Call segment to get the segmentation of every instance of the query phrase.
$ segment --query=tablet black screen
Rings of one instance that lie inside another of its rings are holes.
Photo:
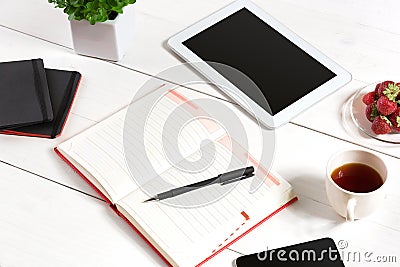
[[[246,90],[246,85],[240,85],[241,81],[236,79],[217,67],[212,66],[259,105],[272,115],[274,115],[337,75],[320,63],[248,10],[244,8],[240,10],[194,36],[182,43],[204,61],[223,63],[240,71],[247,75],[260,89],[271,109],[266,108],[265,102],[259,94]]]

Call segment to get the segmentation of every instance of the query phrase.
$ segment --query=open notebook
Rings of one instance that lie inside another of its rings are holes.
[[[200,266],[276,213],[296,200],[290,185],[276,173],[270,173],[262,166],[244,149],[235,150],[235,155],[232,155],[232,142],[223,130],[211,120],[203,119],[194,120],[183,129],[171,127],[168,131],[180,131],[179,147],[183,155],[188,155],[185,159],[195,163],[199,156],[199,145],[205,137],[214,140],[216,155],[212,165],[202,171],[191,173],[182,172],[164,157],[162,139],[163,129],[162,124],[176,107],[188,101],[190,91],[176,89],[168,92],[164,98],[155,105],[147,120],[144,139],[147,156],[159,174],[155,177],[149,177],[146,183],[138,186],[137,181],[133,179],[123,153],[134,153],[134,149],[129,150],[124,147],[124,127],[135,129],[135,120],[124,125],[127,109],[121,110],[109,118],[58,146],[55,151],[99,192],[119,215],[125,219],[167,263],[173,266]],[[160,193],[172,188],[189,184],[207,179],[229,170],[228,166],[240,168],[247,166],[250,162],[256,169],[256,176],[230,185],[229,190],[220,185],[214,185],[172,198],[169,203],[157,202],[142,203],[150,197],[149,191]],[[144,157],[143,153],[130,154],[136,165],[140,164]],[[185,105],[186,112],[196,114],[201,107],[193,105]],[[171,184],[171,188],[165,188],[165,183],[160,183],[160,177]],[[250,191],[256,180],[257,190]],[[193,205],[185,208],[186,203]],[[138,101],[147,101],[145,97]],[[200,109],[206,112],[206,106]],[[146,175],[145,171],[139,175]]]

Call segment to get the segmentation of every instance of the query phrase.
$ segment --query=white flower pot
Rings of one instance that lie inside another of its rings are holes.
[[[121,59],[128,48],[132,43],[134,32],[134,5],[129,5],[123,8],[123,14],[119,14],[114,20],[108,20],[104,22],[98,22],[94,25],[92,25],[86,20],[79,21],[75,20],[70,21],[74,49],[76,53],[88,56],[110,60],[117,61]]]

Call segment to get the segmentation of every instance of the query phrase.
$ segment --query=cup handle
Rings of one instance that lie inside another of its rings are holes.
[[[357,202],[355,198],[351,197],[348,201],[347,203],[347,207],[346,220],[347,221],[353,222],[354,220],[355,209]]]

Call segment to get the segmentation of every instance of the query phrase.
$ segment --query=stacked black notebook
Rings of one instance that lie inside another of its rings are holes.
[[[60,135],[63,129],[78,87],[81,76],[79,72],[71,71],[57,70],[44,68],[42,59],[35,59],[31,60],[0,63],[0,133],[50,138],[55,138]]]

